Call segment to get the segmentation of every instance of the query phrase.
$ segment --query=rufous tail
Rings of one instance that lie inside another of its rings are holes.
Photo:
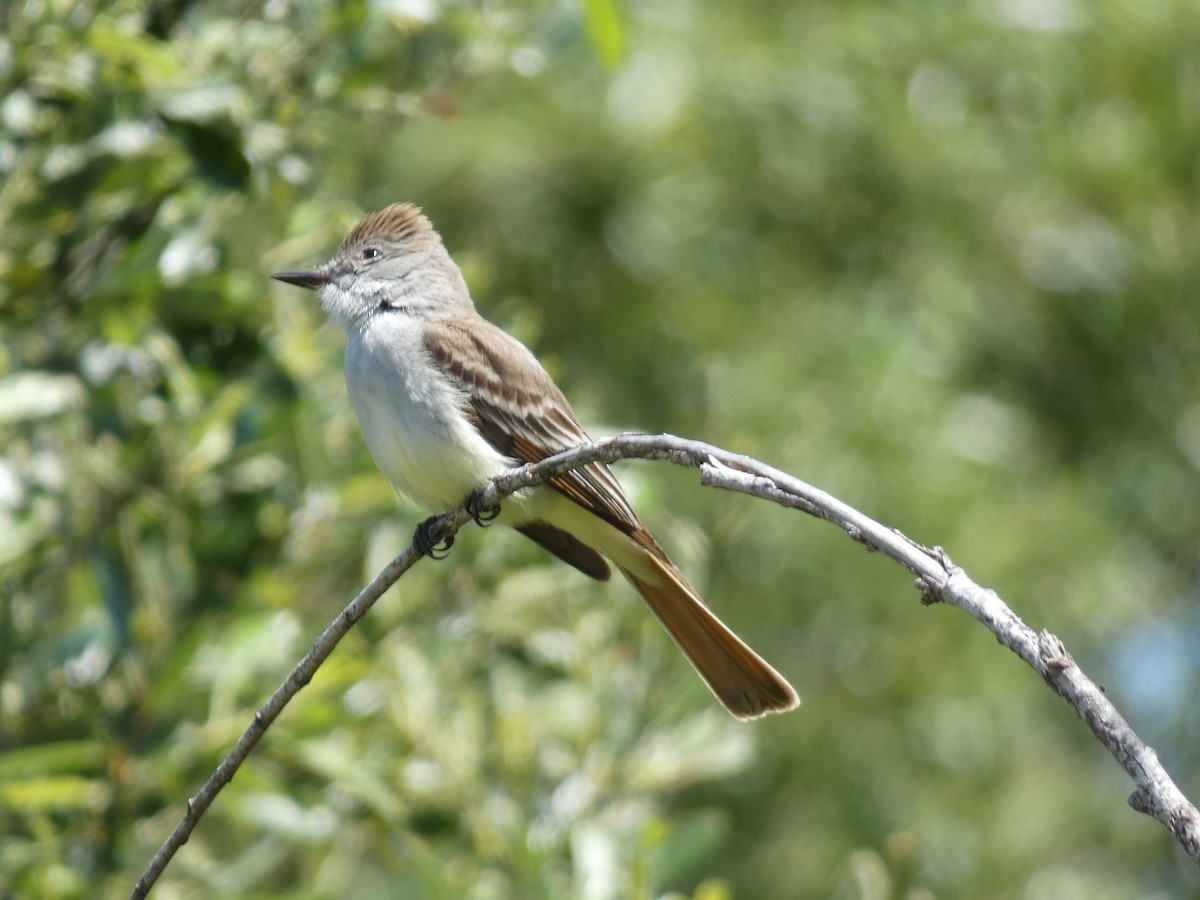
[[[678,646],[716,697],[731,714],[740,719],[754,719],[768,714],[790,710],[799,705],[799,697],[788,682],[719,620],[671,562],[647,550],[636,574],[624,566],[618,565],[624,575],[642,596]]]

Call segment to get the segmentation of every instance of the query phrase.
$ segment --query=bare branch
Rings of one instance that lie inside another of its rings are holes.
[[[415,547],[410,546],[386,566],[342,611],[314,643],[312,650],[300,661],[264,706],[257,711],[253,720],[241,737],[198,792],[187,803],[186,813],[148,865],[131,893],[132,898],[145,897],[175,853],[189,838],[194,827],[222,789],[229,782],[269,727],[295,695],[306,685],[337,644],[390,586],[421,557]],[[453,512],[444,518],[453,518]]]
[[[480,507],[495,505],[514,492],[592,462],[610,463],[629,458],[664,460],[701,470],[701,484],[736,491],[800,510],[837,525],[857,541],[890,557],[916,576],[924,603],[944,602],[964,610],[987,627],[1001,643],[1028,664],[1071,707],[1123,767],[1136,785],[1129,805],[1163,822],[1195,862],[1200,863],[1200,814],[1160,765],[1156,754],[1136,734],[1097,685],[1081,671],[1058,638],[1048,632],[1034,633],[995,593],[976,584],[939,549],[925,547],[867,517],[828,494],[756,460],[700,442],[667,435],[624,434],[589,443],[534,464],[524,465],[499,475],[477,500]],[[384,568],[323,632],[309,652],[256,715],[249,727],[197,794],[188,801],[186,813],[138,880],[130,897],[145,897],[173,856],[187,840],[199,820],[290,700],[306,685],[340,640],[390,586],[421,557],[415,542]],[[464,505],[439,517],[430,534],[435,539],[452,537],[471,518]]]

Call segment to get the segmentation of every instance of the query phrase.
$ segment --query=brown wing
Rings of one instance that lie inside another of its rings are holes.
[[[529,350],[501,329],[481,318],[440,320],[426,324],[423,334],[425,345],[434,362],[466,393],[464,410],[484,438],[500,452],[522,462],[536,462],[585,442],[588,438],[563,395]],[[643,528],[614,476],[605,465],[591,464],[548,480],[550,486],[629,535]],[[527,535],[594,578],[599,575],[560,553],[544,536]]]

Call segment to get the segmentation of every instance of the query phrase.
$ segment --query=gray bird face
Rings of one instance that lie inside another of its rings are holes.
[[[425,318],[473,310],[465,284],[429,221],[412,204],[397,204],[367,216],[350,232],[331,260],[314,270],[276,273],[272,278],[319,292],[324,309],[348,333],[359,328],[380,310],[400,310]]]
[[[415,254],[407,252],[403,244],[374,234],[362,236],[351,245],[344,244],[329,261],[311,271],[291,271],[273,274],[271,278],[318,292],[324,309],[348,333],[379,308],[386,308],[401,300],[405,293],[405,287],[420,267]]]

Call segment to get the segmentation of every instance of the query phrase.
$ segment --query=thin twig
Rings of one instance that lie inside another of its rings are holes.
[[[259,709],[241,737],[198,792],[188,802],[184,816],[152,859],[133,889],[130,897],[141,898],[146,896],[175,853],[189,838],[195,826],[221,790],[232,778],[271,724],[295,695],[306,685],[337,644],[390,586],[421,557],[414,546],[410,546],[386,566],[344,609],[317,639],[312,649],[296,666],[263,707]]]
[[[628,458],[656,459],[700,469],[702,485],[737,491],[805,512],[835,524],[865,546],[885,554],[915,575],[924,603],[944,602],[966,611],[992,631],[998,641],[1027,663],[1079,716],[1128,773],[1136,786],[1129,805],[1164,823],[1193,860],[1200,864],[1200,814],[1163,769],[1154,751],[1139,738],[1096,683],[1081,671],[1058,638],[1046,631],[1035,633],[993,592],[970,580],[939,548],[927,548],[865,516],[830,495],[761,462],[704,443],[666,435],[625,434],[592,442],[537,463],[521,466],[497,476],[479,498],[478,507],[494,506],[512,493],[591,462],[611,463]],[[196,795],[188,801],[185,815],[152,859],[130,896],[144,898],[222,788],[226,785],[283,708],[309,681],[337,644],[374,603],[421,556],[414,543],[387,565],[318,638],[313,648],[254,717],[253,722]],[[432,537],[450,538],[471,518],[464,505],[440,517]]]

